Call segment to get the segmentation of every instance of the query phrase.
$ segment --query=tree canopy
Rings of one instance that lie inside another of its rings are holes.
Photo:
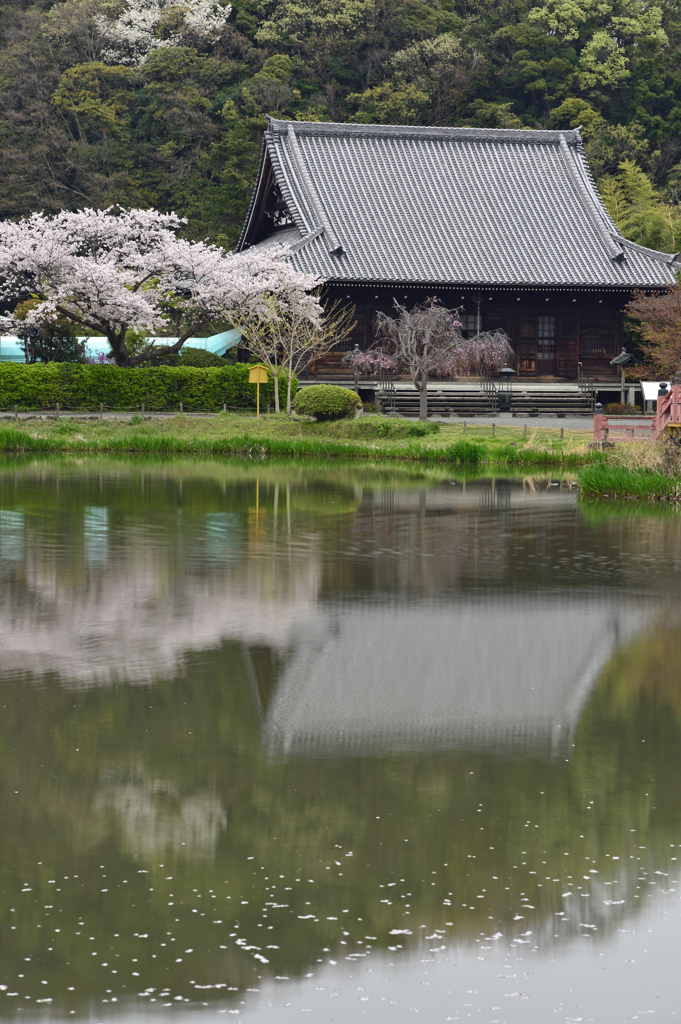
[[[51,218],[38,213],[19,221],[0,222],[0,297],[25,299],[16,312],[23,329],[39,329],[64,321],[106,335],[117,365],[129,366],[177,353],[189,336],[220,321],[224,323],[244,308],[266,322],[275,322],[294,301],[300,320],[316,321],[322,313],[318,300],[306,294],[320,283],[316,277],[295,270],[287,259],[286,247],[228,255],[218,246],[176,237],[183,221],[174,214],[162,214],[154,210],[109,210],[64,211]],[[154,335],[174,336],[166,346],[155,346]],[[139,341],[136,352],[130,346],[130,333]]]
[[[179,4],[158,0],[5,0],[0,16],[0,219],[118,204],[178,213],[187,218],[186,235],[231,247],[237,240],[255,177],[265,114],[294,119],[493,127],[582,128],[590,164],[610,210],[623,232],[641,243],[674,251],[678,243],[681,172],[681,63],[678,44],[681,15],[674,5],[628,0],[504,0],[496,5],[484,0],[283,0],[276,4],[269,0],[188,0]]]

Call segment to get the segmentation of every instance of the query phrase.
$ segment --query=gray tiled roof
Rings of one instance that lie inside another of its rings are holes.
[[[673,258],[624,240],[607,213],[591,178],[578,131],[435,128],[294,122],[269,119],[262,168],[270,161],[295,227],[275,237],[294,245],[293,262],[301,268],[319,273],[326,280],[349,282],[522,286],[628,288],[668,285],[675,281]],[[239,247],[249,243],[254,203]]]

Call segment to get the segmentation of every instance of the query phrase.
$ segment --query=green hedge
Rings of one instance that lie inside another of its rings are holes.
[[[249,366],[245,364],[227,365],[219,368],[167,367],[122,368],[109,366],[58,363],[31,365],[8,363],[0,365],[0,409],[12,409],[15,404],[22,410],[55,408],[57,401],[62,409],[97,411],[101,403],[108,410],[132,410],[145,405],[145,410],[161,410],[178,409],[180,401],[187,411],[216,411],[226,404],[228,409],[250,409],[256,406],[256,385],[248,383]],[[267,385],[261,385],[260,408],[274,407],[274,379],[269,375]],[[282,405],[286,403],[286,379],[283,374],[278,381]],[[296,393],[298,381],[294,376],[292,383],[292,393]]]

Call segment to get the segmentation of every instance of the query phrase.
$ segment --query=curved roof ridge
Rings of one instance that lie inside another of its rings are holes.
[[[285,149],[275,146],[272,139],[266,133],[265,142],[272,167],[288,210],[302,236],[315,229],[317,225],[315,221],[314,210],[309,208],[309,199],[305,190],[296,189],[291,179],[290,171],[297,168],[287,168],[284,163],[284,159],[289,160],[289,154]],[[301,197],[307,202],[305,206],[301,202],[295,191],[303,192]]]
[[[568,150],[567,144],[562,137],[560,143],[560,151],[570,175],[576,187],[580,201],[585,211],[601,236],[605,246],[613,260],[623,259],[623,255],[612,235],[610,225],[605,220],[603,214],[605,209],[592,181],[585,178],[579,157],[575,160],[572,153]]]
[[[335,233],[333,226],[326,215],[316,188],[309,174],[304,158],[299,149],[292,122],[288,122],[287,134],[290,147],[292,160],[299,175],[301,183],[316,223],[310,226],[310,231],[320,235],[319,227],[325,233],[330,244],[329,253],[333,255],[342,253],[342,247]]]
[[[478,139],[482,140],[518,142],[526,141],[558,144],[563,137],[568,145],[576,145],[575,129],[541,129],[481,128],[466,126],[383,125],[348,122],[291,121],[276,119],[268,116],[268,130],[275,132],[299,132],[303,134],[338,135],[371,135],[379,137],[393,137],[403,135],[409,137]]]
[[[621,245],[640,253],[665,264],[675,266],[681,266],[681,261],[676,261],[681,253],[670,254],[643,246],[625,237],[615,228],[613,235]]]
[[[587,160],[582,138],[579,129],[575,129],[577,140],[576,151],[574,155],[574,163],[585,182],[585,186],[590,195],[600,217],[609,232],[618,235],[620,234],[603,201]]]

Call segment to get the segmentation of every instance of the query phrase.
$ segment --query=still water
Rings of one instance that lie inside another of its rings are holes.
[[[14,1021],[220,1018],[242,1022],[467,1021],[513,1024],[681,1018],[681,522],[677,515],[582,507],[568,479],[475,479],[380,467],[93,460],[3,461],[0,475],[0,1014]]]

